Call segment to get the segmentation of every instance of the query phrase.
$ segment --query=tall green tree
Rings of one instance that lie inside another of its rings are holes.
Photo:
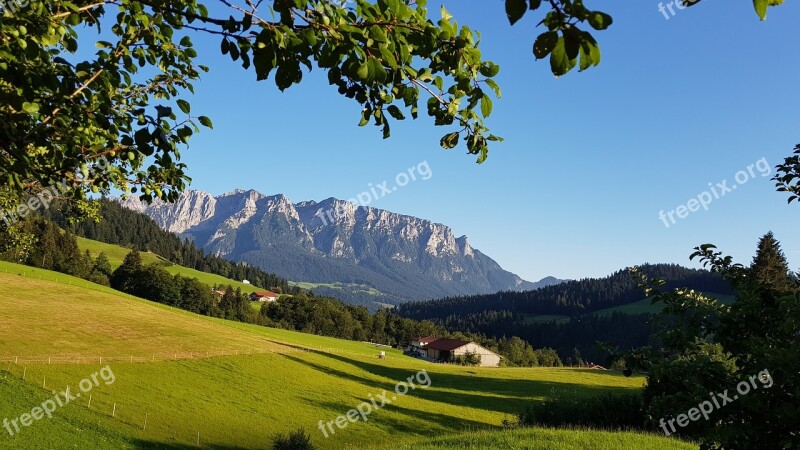
[[[657,352],[640,351],[628,355],[627,361],[640,361],[647,374],[645,404],[653,427],[660,427],[665,433],[688,436],[700,441],[702,449],[731,448],[794,448],[800,445],[800,435],[795,424],[800,422],[800,411],[797,407],[797,394],[800,390],[800,292],[797,286],[787,289],[781,276],[761,277],[755,273],[760,269],[760,262],[749,267],[734,263],[730,256],[723,256],[713,245],[707,244],[696,248],[692,258],[699,258],[704,265],[731,282],[737,292],[736,301],[729,306],[694,290],[678,288],[672,291],[662,291],[663,280],[651,279],[635,269],[647,296],[653,296],[653,302],[664,304],[665,326],[661,334],[663,347]],[[678,427],[668,422],[704,402],[711,406],[711,399],[723,402],[724,407],[710,407],[711,417],[680,421]],[[723,393],[735,401],[721,399],[715,393]],[[774,250],[778,245],[769,244],[765,248]]]
[[[771,230],[759,240],[756,253],[751,264],[752,274],[757,282],[761,284],[770,286],[771,288],[785,292],[793,289],[794,283],[789,268],[788,263],[779,243],[775,238]]]
[[[143,267],[141,255],[137,249],[133,248],[125,257],[122,264],[113,272],[110,279],[111,287],[124,292],[132,293],[135,285],[137,275]]]

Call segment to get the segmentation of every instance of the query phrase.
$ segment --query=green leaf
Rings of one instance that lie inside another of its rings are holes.
[[[206,116],[201,116],[199,117],[198,118],[199,122],[204,126],[208,128],[213,129],[213,125],[211,119]]]
[[[29,114],[33,114],[39,111],[40,107],[40,105],[36,103],[26,102],[25,101],[22,105],[22,110],[27,113]]]
[[[608,28],[613,22],[612,17],[607,14],[598,11],[590,12],[588,19],[589,23],[594,29],[599,30],[604,30]],[[681,1],[683,0],[676,0]]]
[[[440,144],[444,149],[452,149],[456,147],[458,143],[459,136],[459,132],[454,132],[446,135],[441,139]]]
[[[394,118],[397,120],[404,120],[405,118],[400,109],[395,105],[390,105],[387,109],[388,113]]]
[[[485,95],[481,98],[481,102],[480,104],[481,108],[481,112],[484,118],[488,118],[491,115],[493,107],[492,100],[488,95],[484,94]]]
[[[526,0],[506,0],[505,5],[506,13],[511,25],[513,25],[521,19],[524,15],[528,9],[528,6]]]
[[[158,118],[167,117],[169,117],[172,113],[172,108],[168,107],[160,106],[155,106],[155,107],[157,111]]]
[[[536,40],[533,46],[533,51],[534,55],[537,59],[541,59],[550,54],[559,42],[559,37],[557,32],[553,31],[549,31],[539,35]]]
[[[500,70],[500,66],[490,62],[486,63],[482,64],[480,68],[480,72],[483,76],[488,77],[496,77]]]
[[[359,80],[362,81],[367,81],[369,77],[369,65],[366,61],[365,63],[361,64],[357,70],[356,74]]]
[[[494,92],[495,94],[498,98],[502,97],[502,93],[498,83],[491,79],[486,79],[485,82]]]
[[[560,38],[556,46],[551,53],[550,57],[551,71],[557,77],[561,76],[569,72],[576,64],[576,60],[568,57],[567,55],[564,38]]]
[[[767,11],[769,4],[769,0],[753,0],[754,5],[755,9],[761,20],[766,20]]]
[[[190,112],[190,106],[189,102],[181,99],[180,99],[176,101],[178,102],[177,103],[182,112],[186,113],[184,114],[189,114]]]

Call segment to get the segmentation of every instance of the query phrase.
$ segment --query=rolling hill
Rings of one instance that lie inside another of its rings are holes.
[[[582,448],[595,441],[600,449],[624,447],[676,449],[696,448],[691,444],[647,434],[538,429],[503,432],[498,425],[529,403],[559,394],[588,398],[604,392],[637,390],[644,380],[613,373],[571,369],[483,369],[432,364],[404,356],[398,351],[373,345],[256,326],[200,316],[136,298],[66,275],[9,263],[0,264],[0,399],[0,416],[14,418],[44,401],[53,389],[78,386],[79,382],[106,365],[114,372],[114,383],[96,386],[89,399],[83,396],[55,412],[52,420],[41,420],[12,437],[0,432],[1,448],[186,448],[194,446],[237,449],[270,447],[275,434],[305,427],[317,448],[450,448],[454,447],[491,448],[498,442],[508,442],[508,448],[549,448],[556,443]],[[415,389],[372,414],[367,422],[359,421],[325,439],[317,427],[320,420],[331,420],[385,389],[424,369],[431,379],[429,389]],[[388,354],[386,359],[375,358],[380,349]],[[390,432],[393,441],[375,438]]]
[[[189,278],[196,278],[200,281],[210,286],[218,285],[225,286],[230,285],[234,288],[240,288],[243,292],[248,293],[265,290],[263,287],[255,286],[251,284],[246,284],[239,280],[232,280],[218,275],[189,268],[170,262],[162,257],[151,252],[142,252],[142,259],[144,264],[149,264],[153,263],[161,265],[166,271],[173,275],[177,274]],[[130,250],[121,246],[104,243],[80,237],[78,237],[78,245],[82,252],[88,250],[93,258],[102,252],[106,254],[112,267],[115,268],[121,265],[124,258]]]

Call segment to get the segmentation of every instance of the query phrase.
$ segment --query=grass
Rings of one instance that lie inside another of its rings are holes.
[[[240,288],[242,292],[249,293],[257,291],[265,291],[266,289],[223,277],[223,276],[200,271],[175,264],[157,255],[150,252],[141,252],[142,258],[144,264],[156,263],[161,265],[166,271],[173,275],[179,274],[188,278],[196,278],[201,282],[210,286],[217,285],[225,286],[230,285],[234,288]],[[81,251],[89,250],[90,254],[95,258],[100,252],[104,252],[108,258],[113,269],[122,264],[124,257],[128,254],[130,250],[121,246],[104,243],[80,237],[78,237],[78,244]]]
[[[633,315],[636,314],[656,314],[661,312],[664,307],[663,303],[652,304],[650,297],[639,301],[619,306],[603,309],[595,312],[594,314],[598,316],[608,316],[615,312],[620,312]],[[709,296],[717,299],[720,303],[728,305],[732,304],[735,300],[735,296],[731,295],[727,295],[708,293]]]
[[[524,314],[521,322],[527,324],[533,324],[553,322],[561,323],[569,321],[569,317],[561,315],[538,315]]]
[[[126,434],[127,426],[106,419],[101,415],[77,405],[67,405],[53,413],[52,418],[44,418],[35,422],[28,427],[20,427],[19,433],[12,427],[16,435],[10,436],[5,428],[0,428],[0,447],[7,449],[53,449],[70,447],[75,448],[134,448],[133,442]],[[30,413],[33,407],[41,405],[43,401],[54,398],[51,394],[4,372],[0,371],[0,411],[0,417],[10,420],[17,418],[23,413]],[[65,436],[69,436],[69,444],[65,442]]]
[[[601,450],[638,449],[658,450],[667,449],[697,449],[696,445],[654,435],[630,432],[616,432],[576,429],[568,431],[538,428],[475,432],[454,436],[441,437],[408,445],[398,446],[387,446],[386,449],[403,449],[426,450],[451,449],[547,450],[554,449],[567,450],[590,449]]]
[[[639,301],[623,305],[603,309],[590,313],[595,316],[606,317],[615,312],[619,312],[630,315],[645,314],[656,314],[662,311],[664,307],[662,303],[652,304],[650,298],[646,298]],[[552,322],[563,323],[569,321],[569,316],[557,315],[535,315],[525,314],[520,322],[527,324],[532,324]],[[711,293],[706,294],[717,299],[720,303],[728,305],[732,304],[735,300],[735,296],[731,295],[726,295]]]
[[[8,384],[0,384],[0,398],[15,398],[11,403],[0,402],[3,417],[16,417],[40,403],[50,390],[74,387],[102,365],[88,358],[103,355],[115,375],[115,383],[93,389],[91,411],[85,396],[59,411],[52,423],[36,423],[17,439],[0,432],[0,448],[100,448],[151,447],[186,448],[196,444],[199,432],[200,446],[222,448],[267,448],[276,434],[304,427],[318,448],[367,448],[390,444],[410,448],[494,448],[492,439],[511,440],[521,448],[548,448],[546,442],[571,442],[579,448],[596,448],[593,443],[617,440],[641,448],[691,448],[683,443],[653,436],[586,431],[546,430],[499,431],[499,425],[533,401],[566,395],[584,399],[606,392],[640,389],[644,379],[608,372],[562,368],[473,368],[433,364],[404,356],[397,350],[360,343],[203,317],[128,296],[71,277],[7,263],[0,263],[0,370],[9,370]],[[325,439],[317,427],[319,421],[330,421],[413,375],[423,369],[430,376],[430,388],[413,390],[362,420]],[[79,365],[44,361],[13,364],[13,356],[63,356],[75,364],[77,355],[84,358]],[[239,354],[205,358],[205,351],[237,349]],[[187,359],[170,360],[170,354],[192,355]],[[75,432],[81,430],[76,439],[58,440]],[[378,351],[387,351],[387,359],[377,359]],[[487,430],[481,433],[463,433],[464,429]],[[262,350],[267,353],[245,354],[247,350]],[[138,357],[132,364],[127,355]]]

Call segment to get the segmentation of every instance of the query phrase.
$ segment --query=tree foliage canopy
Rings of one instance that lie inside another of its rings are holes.
[[[210,118],[193,113],[185,95],[208,68],[198,64],[191,37],[199,32],[219,37],[221,53],[253,72],[260,81],[271,77],[281,91],[302,81],[304,70],[323,69],[338,93],[355,101],[361,107],[361,125],[376,124],[388,138],[392,121],[427,114],[437,126],[450,127],[439,143],[445,148],[455,148],[461,141],[480,163],[486,159],[490,142],[501,139],[489,133],[484,121],[493,112],[493,98],[502,95],[494,78],[501,68],[481,55],[479,33],[458,23],[444,7],[433,19],[425,0],[388,0],[343,2],[319,0],[218,0],[210,8],[194,0],[154,1],[110,0],[57,0],[46,2],[5,2],[0,29],[0,182],[16,192],[60,185],[62,193],[80,198],[87,192],[108,192],[114,188],[139,195],[143,200],[174,200],[190,181],[179,155],[199,126],[213,127]],[[613,23],[609,14],[587,8],[581,0],[505,0],[506,11],[511,25],[534,12],[543,16],[538,24],[546,30],[536,38],[533,51],[536,58],[550,57],[551,70],[559,77],[578,65],[581,71],[601,62],[599,46],[590,32],[580,28],[603,30]],[[93,27],[98,32],[97,51],[84,61],[78,55],[78,32],[89,33]],[[753,0],[762,19],[769,4],[779,4],[782,0]]]

